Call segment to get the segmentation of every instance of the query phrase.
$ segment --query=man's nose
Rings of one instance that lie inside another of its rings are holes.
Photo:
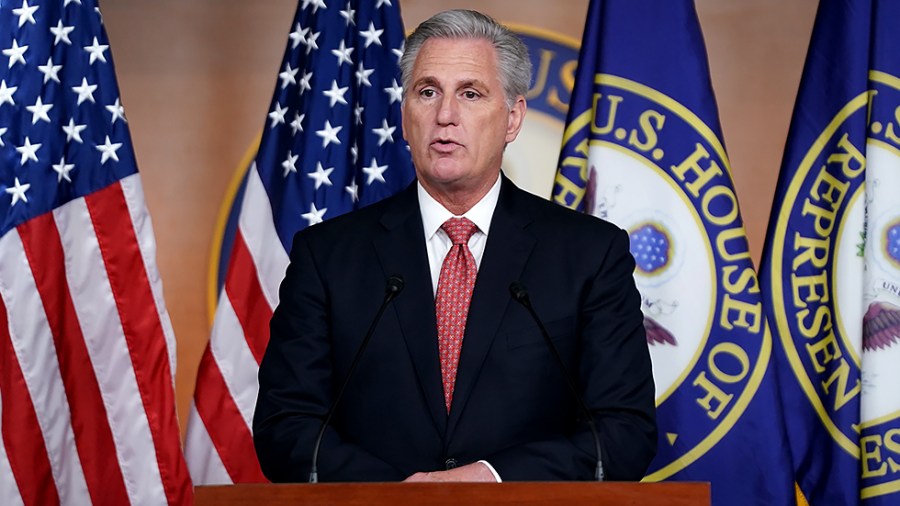
[[[444,96],[440,102],[436,120],[441,125],[449,125],[458,123],[459,115],[459,105],[455,96],[449,94]]]

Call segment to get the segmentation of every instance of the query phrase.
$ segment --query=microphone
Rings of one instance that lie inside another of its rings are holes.
[[[592,434],[596,449],[597,461],[595,475],[596,481],[604,481],[604,474],[600,442],[593,417],[580,394],[557,349],[542,322],[533,308],[526,288],[520,281],[514,281],[509,285],[509,290],[514,300],[523,306],[529,313],[537,325],[545,341],[552,353],[565,378],[570,390],[584,413]]]
[[[353,359],[342,384],[323,421],[316,439],[312,455],[309,483],[318,483],[317,463],[318,455],[325,431],[335,412],[337,407],[366,347],[372,336],[387,306],[403,289],[405,285],[402,276],[396,274],[389,277],[386,283],[384,299]]]

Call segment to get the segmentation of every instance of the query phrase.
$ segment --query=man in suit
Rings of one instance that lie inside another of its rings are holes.
[[[289,266],[271,324],[271,340],[259,370],[260,390],[253,424],[256,449],[264,474],[274,481],[307,481],[315,437],[379,306],[390,275],[402,276],[406,285],[382,317],[324,437],[317,461],[322,481],[479,481],[592,479],[597,458],[592,435],[557,363],[529,313],[509,295],[511,282],[523,283],[596,423],[606,480],[640,480],[656,450],[654,387],[626,233],[599,219],[576,213],[521,191],[500,173],[503,149],[517,137],[525,114],[530,65],[526,48],[514,34],[488,17],[472,11],[446,11],[424,22],[409,38],[400,64],[404,83],[403,128],[416,169],[417,182],[398,195],[351,214],[306,229],[295,236]]]

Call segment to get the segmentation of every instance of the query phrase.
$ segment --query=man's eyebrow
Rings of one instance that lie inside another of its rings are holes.
[[[460,82],[457,87],[460,88],[476,87],[477,88],[486,88],[486,85],[484,81],[477,79],[468,79]]]
[[[467,79],[460,81],[456,84],[456,89],[469,88],[467,87],[486,88],[485,82],[479,79],[471,78],[473,79]],[[438,79],[432,76],[423,76],[413,83],[413,87],[426,86],[440,86]]]
[[[413,83],[414,87],[423,86],[421,85],[432,86],[438,86],[438,80],[431,76],[425,76],[420,78]]]

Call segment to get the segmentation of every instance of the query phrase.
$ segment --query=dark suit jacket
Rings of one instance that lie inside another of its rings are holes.
[[[625,232],[602,220],[571,211],[520,190],[504,177],[470,306],[451,411],[448,416],[443,400],[432,286],[415,184],[396,196],[353,213],[308,228],[296,235],[278,305],[271,322],[271,339],[259,371],[260,390],[253,423],[255,447],[264,473],[273,481],[307,481],[314,439],[336,392],[382,300],[387,277],[398,273],[407,285],[383,315],[322,443],[318,464],[321,481],[400,481],[414,472],[444,470],[451,458],[460,466],[482,459],[489,461],[504,480],[593,479],[595,452],[593,441],[563,377],[531,317],[509,296],[509,283],[518,280],[527,286],[532,300],[596,419],[607,480],[640,480],[656,450],[654,388],[639,299],[632,276],[634,266]]]

